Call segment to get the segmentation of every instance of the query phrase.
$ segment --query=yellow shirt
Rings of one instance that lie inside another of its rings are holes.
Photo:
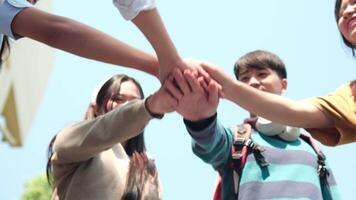
[[[356,80],[342,86],[332,93],[328,95],[321,97],[315,97],[310,101],[328,116],[331,117],[334,123],[334,127],[330,128],[318,129],[309,129],[308,131],[317,139],[324,144],[332,146],[354,142],[356,142]]]

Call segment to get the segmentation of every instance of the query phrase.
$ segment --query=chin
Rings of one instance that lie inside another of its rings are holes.
[[[348,38],[346,39],[350,40],[348,41],[354,45],[356,45],[356,30],[352,32],[351,32]]]

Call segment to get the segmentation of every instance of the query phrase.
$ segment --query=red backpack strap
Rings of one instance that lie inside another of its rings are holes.
[[[237,171],[241,171],[245,162],[246,162],[247,152],[247,148],[245,145],[246,141],[250,140],[252,129],[250,125],[248,124],[242,124],[236,126],[232,128],[233,133],[232,136],[232,154],[231,158],[228,163],[229,167],[230,168],[234,169],[233,172],[234,173],[232,190],[230,191],[234,192],[229,196],[236,199],[237,193],[238,195],[238,190],[240,174],[236,172],[236,168],[240,169]],[[215,189],[213,200],[222,200],[222,180],[220,174],[219,176],[218,183]]]
[[[246,124],[239,125],[235,127],[233,140],[232,155],[231,163],[233,169],[233,186],[232,195],[233,199],[237,199],[238,197],[240,181],[240,177],[242,173],[243,168],[244,168],[249,151],[253,153],[257,163],[262,167],[265,167],[269,165],[265,158],[261,153],[266,150],[263,147],[253,142],[251,138],[252,128],[250,124],[244,123]]]
[[[252,142],[251,137],[252,129],[250,124],[240,124],[242,125],[238,125],[233,128],[233,137],[232,154],[230,164],[230,166],[233,170],[233,178],[232,193],[230,196],[234,198],[232,199],[237,199],[239,190],[240,178],[244,165],[245,165],[248,152],[248,145]]]
[[[220,174],[218,177],[218,182],[215,188],[213,199],[214,200],[222,200],[222,180]]]
[[[244,163],[246,162],[247,152],[247,146],[251,141],[251,136],[252,130],[251,125],[247,124],[240,124],[242,125],[238,125],[233,128],[233,136],[232,155],[232,160],[236,160],[240,163],[237,163],[239,167],[243,168]]]
[[[232,148],[231,157],[228,164],[229,168],[233,169],[233,175],[232,179],[233,179],[231,191],[231,194],[229,195],[229,199],[236,200],[238,197],[240,178],[243,168],[246,162],[247,156],[250,150],[253,152],[257,162],[263,167],[267,166],[268,164],[261,153],[264,149],[260,146],[252,141],[251,136],[252,132],[252,128],[250,124],[244,123],[245,124],[238,125],[233,128]],[[213,199],[216,200],[222,200],[222,181],[219,175],[219,181],[216,187]]]

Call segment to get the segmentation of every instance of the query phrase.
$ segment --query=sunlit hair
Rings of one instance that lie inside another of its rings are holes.
[[[240,74],[245,71],[246,71],[251,68],[255,69],[259,69],[259,70],[268,68],[276,72],[280,79],[284,79],[287,78],[287,74],[285,65],[281,59],[276,55],[270,52],[261,50],[257,50],[248,53],[241,57],[235,62],[234,67],[234,73],[236,78],[239,79]]]
[[[120,93],[120,87],[123,82],[132,81],[136,85],[138,89],[140,94],[140,98],[143,99],[144,95],[143,91],[139,83],[133,78],[123,74],[115,75],[105,82],[98,92],[96,99],[96,107],[91,103],[88,107],[84,117],[85,120],[91,120],[99,116],[95,113],[101,112],[102,115],[109,111],[107,111],[105,106],[108,100],[112,98],[116,95]],[[145,152],[146,150],[144,139],[144,134],[143,132],[138,135],[128,140],[124,148],[126,152],[129,156],[132,156],[133,152]],[[52,164],[51,159],[53,155],[54,149],[54,145],[56,134],[52,139],[49,145],[48,150],[48,160],[46,170],[47,174],[47,178],[48,182],[52,185],[53,181],[52,174]]]
[[[341,16],[340,15],[341,13],[340,12],[342,1],[343,0],[336,0],[335,4],[334,13],[335,19],[338,27],[338,23]],[[339,31],[341,36],[344,43],[347,47],[349,47],[352,52],[352,55],[355,56],[355,50],[356,46],[346,39],[342,34],[340,30]]]
[[[159,186],[158,173],[153,159],[148,159],[146,153],[141,153],[131,157],[129,167],[128,177],[126,181],[126,187],[123,195],[121,200],[138,200],[155,199],[155,200],[159,199],[159,190],[160,190]],[[140,162],[134,157],[141,157],[141,159],[146,156],[146,160]]]

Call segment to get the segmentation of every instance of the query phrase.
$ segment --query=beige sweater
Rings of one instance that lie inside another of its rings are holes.
[[[54,191],[52,199],[71,200],[120,200],[125,188],[129,159],[120,143],[141,133],[145,126],[152,118],[146,109],[143,100],[135,100],[120,108],[92,120],[83,121],[72,126],[65,128],[58,134],[54,145],[55,149],[52,158],[54,182]]]

